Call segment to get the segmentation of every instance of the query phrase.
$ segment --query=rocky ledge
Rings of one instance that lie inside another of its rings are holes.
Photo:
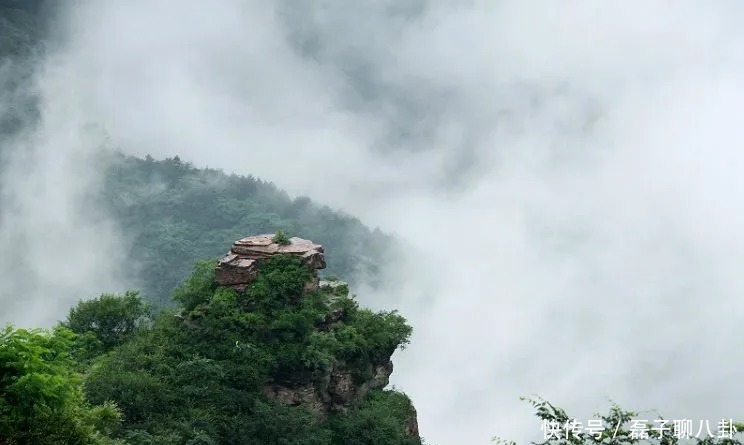
[[[239,291],[243,291],[247,285],[255,280],[258,269],[259,262],[275,255],[290,254],[299,256],[312,272],[314,277],[305,290],[312,290],[318,287],[317,269],[326,269],[324,250],[322,246],[311,241],[296,237],[289,238],[287,244],[280,244],[274,240],[275,234],[263,234],[244,238],[234,242],[230,250],[219,262],[215,272],[215,278],[219,285],[231,287]]]

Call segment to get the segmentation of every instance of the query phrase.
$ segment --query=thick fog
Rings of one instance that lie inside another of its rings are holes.
[[[669,418],[716,421],[741,415],[741,361],[737,346],[743,328],[738,306],[744,286],[744,203],[741,199],[744,133],[740,114],[744,74],[744,5],[737,1],[402,1],[109,1],[72,2],[63,16],[55,50],[44,60],[38,84],[42,92],[42,121],[21,158],[15,151],[13,174],[3,192],[28,197],[5,225],[14,245],[25,235],[26,267],[98,286],[120,287],[115,254],[119,240],[104,220],[69,212],[98,180],[80,161],[99,149],[98,139],[80,126],[101,124],[113,144],[134,155],[178,156],[195,164],[263,177],[290,191],[345,210],[406,240],[416,248],[409,259],[389,257],[390,288],[378,294],[359,288],[359,299],[376,308],[400,309],[416,329],[411,346],[395,356],[394,384],[413,398],[422,435],[435,444],[486,444],[493,435],[522,441],[541,438],[540,423],[519,396],[537,393],[564,407],[584,422],[608,407],[608,397],[631,409],[656,408]],[[29,296],[56,290],[50,283],[36,282]],[[6,254],[1,261],[18,263]]]

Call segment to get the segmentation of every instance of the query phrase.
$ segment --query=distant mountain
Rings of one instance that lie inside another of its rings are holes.
[[[190,274],[193,263],[204,258],[216,258],[226,253],[225,248],[235,240],[251,234],[272,233],[282,228],[288,235],[315,240],[327,248],[328,267],[325,274],[343,276],[353,284],[361,279],[373,285],[379,280],[381,256],[394,246],[392,238],[378,230],[370,230],[357,219],[316,204],[306,197],[294,199],[273,184],[250,176],[229,175],[217,170],[196,168],[175,158],[157,161],[149,157],[143,159],[115,154],[105,172],[102,203],[118,224],[131,249],[129,263],[124,265],[125,272],[135,279],[144,296],[157,304],[167,304],[171,291]]]

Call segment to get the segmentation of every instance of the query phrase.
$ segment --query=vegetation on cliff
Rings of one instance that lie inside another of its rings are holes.
[[[7,328],[0,341],[0,381],[0,413],[7,414],[0,426],[0,444],[99,444],[112,443],[173,445],[218,444],[346,444],[405,445],[421,444],[415,426],[415,410],[406,395],[385,389],[387,375],[373,386],[376,370],[388,364],[393,351],[406,345],[412,332],[403,317],[394,312],[375,313],[359,306],[345,287],[323,288],[309,292],[304,288],[311,273],[296,255],[279,255],[263,262],[256,280],[244,293],[216,285],[213,261],[198,262],[192,275],[173,294],[179,306],[151,316],[137,294],[108,295],[78,304],[52,334]],[[312,392],[309,403],[289,401],[266,394],[267,385],[282,387],[286,394]],[[334,378],[347,373],[352,388],[342,395]]]

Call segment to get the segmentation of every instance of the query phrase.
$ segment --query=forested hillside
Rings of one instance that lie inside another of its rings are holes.
[[[291,235],[310,239],[323,245],[327,251],[328,267],[324,273],[344,277],[353,284],[361,277],[372,283],[380,278],[379,269],[384,254],[395,248],[392,238],[377,230],[370,230],[357,219],[318,205],[305,197],[292,200],[286,193],[274,185],[251,176],[228,175],[216,170],[194,168],[176,158],[157,161],[149,157],[145,159],[115,155],[113,159],[108,159],[102,201],[117,223],[131,249],[130,262],[125,265],[132,276],[140,280],[143,297],[165,304],[172,289],[187,276],[193,263],[204,258],[216,258],[226,253],[225,249],[233,241],[249,234],[272,233],[280,229]]]
[[[173,295],[179,307],[153,314],[137,294],[107,295],[80,303],[52,332],[6,329],[0,333],[0,445],[74,445],[81,444],[180,445],[212,444],[403,445],[420,444],[413,405],[403,393],[383,389],[388,380],[376,381],[375,366],[388,363],[393,352],[406,344],[412,331],[403,317],[393,312],[374,313],[359,307],[344,285],[307,292],[305,285],[312,274],[296,255],[279,255],[264,262],[255,282],[244,293],[216,285],[213,261],[199,262],[192,275]],[[314,403],[296,403],[285,398],[288,393],[306,397],[309,391],[317,397]],[[272,397],[267,388],[281,388],[281,395]]]
[[[242,293],[216,284],[213,261],[198,262],[192,274],[173,294],[177,307],[153,313],[134,291],[121,295],[105,295],[79,303],[53,331],[5,329],[0,332],[0,445],[421,445],[413,404],[405,394],[374,385],[374,365],[389,360],[392,353],[407,344],[412,330],[396,312],[373,312],[359,307],[346,286],[327,287],[308,293],[304,287],[311,274],[296,256],[278,255],[263,263],[256,281]],[[630,445],[634,444],[673,445],[692,442],[707,445],[741,445],[742,424],[721,424],[712,438],[688,430],[686,441],[678,428],[639,421],[639,414],[614,406],[591,426],[569,416],[565,411],[541,399],[531,399],[545,437],[539,445]],[[356,388],[358,398],[340,398],[339,389]],[[340,387],[339,370],[350,377]],[[277,386],[285,389],[282,395],[265,389]],[[517,444],[494,436],[493,441],[506,445]],[[327,394],[318,400],[309,394]],[[305,398],[301,403],[287,395]]]

